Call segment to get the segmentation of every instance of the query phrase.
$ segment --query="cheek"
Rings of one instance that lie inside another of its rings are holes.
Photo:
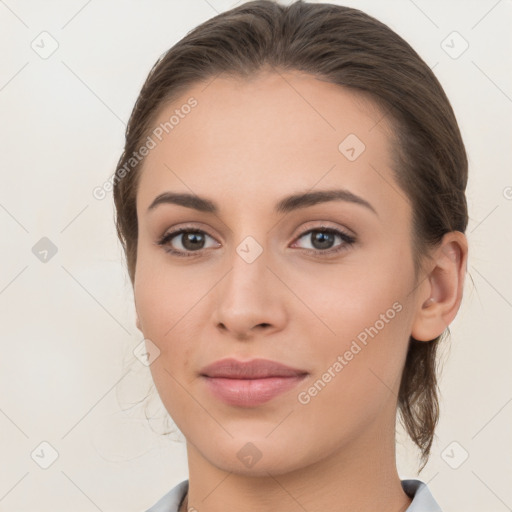
[[[389,415],[390,421],[396,410],[396,401],[408,342],[407,329],[408,317],[405,308],[380,308],[380,299],[363,312],[353,308],[355,316],[337,324],[339,334],[336,339],[324,340],[317,345],[317,349],[311,357],[317,360],[316,371],[307,384],[299,390],[300,396],[300,417],[307,431],[319,432],[327,430],[337,432],[340,439],[347,441],[371,424],[385,411],[384,415]],[[381,312],[386,315],[387,323],[379,317]],[[376,318],[370,321],[367,317]],[[338,310],[340,315],[346,314]]]
[[[166,267],[165,256],[148,251],[140,252],[138,259],[134,285],[134,298],[138,317],[140,319],[144,337],[150,339],[160,349],[160,355],[150,366],[157,389],[170,387],[170,393],[176,395],[175,387],[180,385],[168,374],[170,373],[182,383],[185,375],[191,375],[190,368],[193,362],[194,344],[199,338],[199,323],[196,316],[200,308],[201,299],[209,288],[203,283],[208,283],[207,276],[201,276],[182,269]]]
[[[386,261],[382,258],[373,262],[369,261],[348,262],[345,264],[322,267],[312,270],[298,272],[288,278],[294,285],[294,293],[305,302],[311,314],[307,315],[311,327],[315,327],[317,334],[313,337],[318,338],[319,334],[325,339],[329,339],[340,349],[340,342],[351,340],[359,336],[363,342],[368,329],[375,333],[375,328],[385,337],[393,330],[404,323],[405,315],[401,312],[411,299],[407,297],[413,286],[413,269],[404,260],[396,261],[396,256]]]
[[[188,325],[186,313],[191,307],[185,307],[186,300],[182,294],[176,293],[175,287],[158,277],[158,273],[148,268],[139,273],[134,295],[137,308],[137,313],[141,322],[144,338],[151,340],[159,349],[159,355],[152,363],[149,368],[157,391],[163,403],[171,416],[187,407],[187,399],[183,395],[184,375],[190,375],[191,346],[189,340],[194,338],[193,333],[188,332],[188,337],[184,333],[194,326]]]
[[[168,412],[178,424],[181,424],[180,418],[186,417],[188,409],[193,405],[188,391],[191,381],[186,379],[190,374],[190,351],[187,347],[181,346],[179,343],[173,344],[166,343],[164,348],[159,357],[151,364],[150,369],[154,383],[164,405]]]
[[[193,378],[194,340],[198,340],[197,323],[193,321],[193,306],[200,299],[200,295],[181,283],[169,273],[160,272],[156,265],[148,265],[146,260],[137,270],[134,292],[137,313],[141,321],[144,337],[150,339],[160,350],[159,357],[149,366],[156,389],[167,411],[180,429],[185,428],[187,416],[198,414],[194,408],[194,402],[187,391]]]
[[[317,361],[315,379],[317,391],[311,390],[312,394],[318,393],[322,398],[312,400],[341,412],[345,406],[364,417],[371,411],[375,412],[397,390],[408,344],[411,324],[410,297],[414,277],[412,263],[396,256],[391,250],[387,256],[383,250],[381,257],[365,262],[320,272],[303,276],[297,285],[297,293],[307,297],[308,306],[329,330],[316,320],[303,323],[311,339],[317,340],[313,346],[308,347],[309,360]]]
[[[171,341],[177,330],[187,323],[189,315],[205,293],[204,279],[207,278],[191,271],[192,267],[185,269],[167,265],[165,253],[161,250],[141,250],[138,256],[134,287],[134,298],[138,315],[142,325],[145,336],[166,342]],[[161,347],[162,351],[166,347]]]

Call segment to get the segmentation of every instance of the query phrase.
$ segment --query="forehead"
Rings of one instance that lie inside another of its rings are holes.
[[[361,94],[303,73],[293,72],[269,72],[247,79],[219,76],[205,83],[197,83],[171,104],[161,109],[153,127],[161,131],[161,140],[153,135],[156,145],[145,158],[137,198],[138,209],[146,208],[158,193],[165,189],[189,192],[231,200],[234,195],[266,201],[297,191],[342,186],[362,196],[371,196],[378,204],[390,192],[383,187],[383,179],[392,180],[391,171],[392,132],[380,109]]]

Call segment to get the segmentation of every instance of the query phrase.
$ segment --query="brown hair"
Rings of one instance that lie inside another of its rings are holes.
[[[368,96],[390,120],[394,133],[395,178],[411,204],[413,211],[413,232],[411,236],[416,274],[430,249],[441,241],[444,234],[451,231],[465,232],[468,220],[465,192],[467,180],[467,157],[457,122],[450,104],[440,84],[431,70],[408,43],[383,23],[356,9],[325,3],[308,3],[301,0],[286,6],[267,0],[256,0],[227,11],[199,25],[159,58],[146,79],[127,125],[125,147],[117,167],[114,183],[117,231],[126,256],[130,281],[134,283],[138,237],[136,195],[141,163],[137,162],[128,173],[126,165],[151,131],[152,125],[163,107],[185,92],[191,85],[213,78],[221,73],[234,77],[249,78],[266,69],[301,71]],[[411,337],[399,391],[398,406],[403,426],[421,451],[422,470],[428,460],[439,415],[436,350],[446,332],[430,342],[419,342]]]

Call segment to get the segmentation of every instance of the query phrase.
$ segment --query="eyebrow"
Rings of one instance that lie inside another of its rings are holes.
[[[282,199],[275,205],[275,213],[282,214],[308,207],[318,204],[331,201],[342,201],[360,205],[368,209],[378,216],[374,207],[366,200],[345,189],[334,189],[292,194]],[[148,208],[148,212],[155,209],[159,204],[174,204],[208,213],[219,214],[219,208],[215,202],[209,199],[192,194],[186,193],[164,192],[155,198]]]

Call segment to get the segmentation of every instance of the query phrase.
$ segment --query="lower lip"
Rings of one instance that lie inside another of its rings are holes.
[[[214,396],[229,405],[235,406],[248,407],[257,406],[265,403],[277,396],[297,386],[305,377],[305,375],[300,376],[286,377],[273,377],[254,379],[244,379],[218,378],[203,376],[208,387]]]

